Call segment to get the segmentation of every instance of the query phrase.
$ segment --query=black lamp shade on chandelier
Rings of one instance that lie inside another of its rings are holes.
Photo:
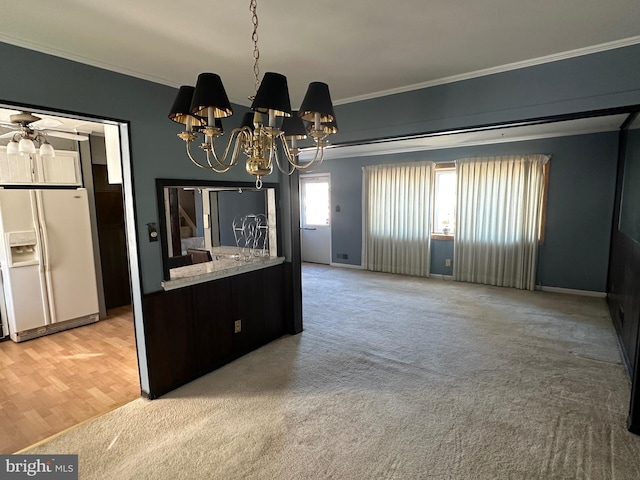
[[[333,134],[338,132],[338,127],[337,122],[334,120],[330,122],[321,122],[321,127],[324,133],[329,134]],[[309,125],[308,129],[312,129],[312,125]]]
[[[191,117],[191,122],[192,126],[200,126],[206,123],[203,118],[192,116],[190,109],[193,96],[195,89],[193,86],[181,86],[172,106],[169,114],[169,118],[177,123],[186,124],[189,117]]]
[[[283,136],[286,138],[296,138],[296,140],[301,140],[307,138],[307,132],[304,124],[302,120],[298,115],[298,111],[293,111],[291,116],[283,119],[281,128],[283,132]]]
[[[243,115],[240,127],[240,128],[245,127],[247,127],[252,130],[254,129],[254,113],[252,112],[247,112]]]
[[[262,113],[267,113],[271,110],[278,116],[290,117],[291,113],[291,108],[287,80],[284,75],[272,72],[266,72],[264,75],[251,106],[252,110]]]
[[[304,98],[298,114],[303,119],[309,121],[314,122],[316,113],[320,113],[320,122],[334,122],[335,117],[328,86],[325,82],[311,82],[309,86]]]
[[[192,115],[207,118],[209,106],[214,108],[213,115],[216,118],[222,118],[230,116],[234,113],[219,75],[212,73],[201,73],[198,77],[190,107],[190,111]]]

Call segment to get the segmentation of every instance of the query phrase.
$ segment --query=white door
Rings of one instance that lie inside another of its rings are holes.
[[[331,264],[331,236],[330,213],[330,174],[318,174],[316,175],[300,175],[300,184],[301,226],[301,253],[302,261],[325,264]]]

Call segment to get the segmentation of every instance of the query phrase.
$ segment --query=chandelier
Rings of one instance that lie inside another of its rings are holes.
[[[274,164],[283,173],[289,175],[298,170],[313,171],[322,163],[324,148],[328,145],[327,136],[338,131],[328,86],[321,82],[311,82],[298,112],[291,109],[286,76],[267,71],[260,83],[259,76],[259,65],[257,0],[250,0],[253,28],[252,36],[256,93],[250,97],[252,112],[245,114],[240,126],[232,130],[222,152],[217,151],[216,140],[223,135],[221,119],[232,115],[233,111],[220,77],[213,73],[203,73],[199,75],[195,86],[181,86],[169,114],[170,119],[185,126],[185,130],[177,134],[185,142],[188,158],[198,167],[220,173],[226,172],[238,163],[240,152],[247,157],[245,167],[247,172],[256,177],[256,188],[262,188],[262,177],[272,173]],[[313,140],[314,155],[310,160],[300,163],[298,141],[308,137]],[[204,153],[199,154],[204,161],[198,161],[192,149],[192,143],[199,139],[203,140],[199,147]],[[284,117],[280,123],[277,117]]]

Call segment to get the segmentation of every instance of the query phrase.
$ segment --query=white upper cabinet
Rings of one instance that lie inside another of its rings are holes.
[[[6,147],[0,147],[0,185],[52,185],[81,186],[81,179],[78,153],[73,151],[65,151],[57,150],[54,157],[41,158],[39,154],[25,155],[6,155]]]

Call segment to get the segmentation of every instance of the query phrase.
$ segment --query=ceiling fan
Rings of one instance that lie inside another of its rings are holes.
[[[19,113],[10,115],[8,123],[0,121],[0,125],[8,127],[12,131],[0,135],[0,139],[7,138],[11,138],[11,140],[7,145],[7,155],[28,154],[36,153],[36,143],[39,147],[39,154],[42,156],[47,156],[51,157],[55,156],[55,150],[47,140],[47,136],[67,139],[79,141],[87,141],[89,136],[55,130],[52,129],[63,124],[61,121],[51,118],[42,118],[27,112],[21,112]]]

